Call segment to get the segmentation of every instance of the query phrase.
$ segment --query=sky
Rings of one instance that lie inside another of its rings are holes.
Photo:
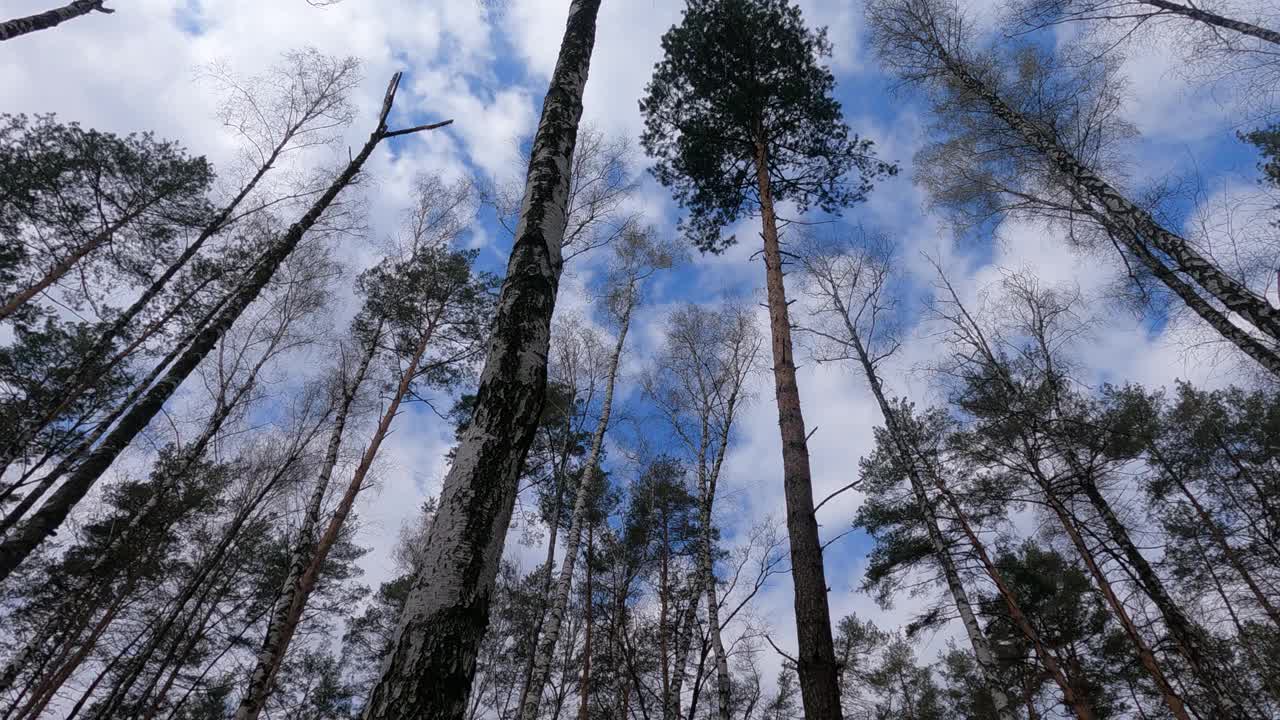
[[[260,72],[285,51],[306,45],[362,60],[363,74],[345,144],[358,147],[367,136],[391,73],[405,71],[392,127],[454,119],[448,129],[385,142],[366,168],[370,181],[360,188],[369,207],[370,242],[344,241],[337,253],[355,272],[377,260],[376,240],[393,232],[419,172],[502,181],[523,176],[516,149],[533,131],[563,29],[569,0],[347,0],[322,8],[300,0],[119,0],[113,15],[96,14],[0,46],[0,107],[6,112],[56,112],[62,120],[122,133],[149,129],[224,167],[234,155],[237,141],[215,118],[216,98],[196,78],[198,68],[221,59],[245,73]],[[880,157],[901,164],[901,175],[878,184],[867,202],[850,210],[842,222],[878,228],[891,237],[908,281],[926,296],[931,280],[923,252],[939,257],[965,298],[975,302],[1007,272],[1031,270],[1049,284],[1073,285],[1094,296],[1116,280],[1118,270],[1109,256],[1073,254],[1056,230],[1010,222],[996,236],[957,241],[912,180],[912,159],[925,140],[929,121],[924,104],[880,70],[868,48],[860,3],[845,0],[800,0],[807,23],[828,27],[839,99],[853,131],[875,141]],[[1189,227],[1239,228],[1243,220],[1225,209],[1254,190],[1256,159],[1234,137],[1233,112],[1221,93],[1188,81],[1175,43],[1158,37],[1132,48],[1122,70],[1129,81],[1124,114],[1140,134],[1130,145],[1128,175],[1135,186],[1169,175],[1192,179],[1207,211],[1176,219]],[[603,0],[583,119],[611,136],[637,140],[642,123],[637,103],[660,52],[660,34],[679,18],[681,0]],[[1236,378],[1234,366],[1192,349],[1197,329],[1140,317],[1100,301],[1089,308],[1098,323],[1073,351],[1088,380],[1167,385],[1180,378],[1215,387]],[[439,487],[452,430],[429,410],[412,405],[397,423],[379,462],[380,485],[361,500],[361,543],[373,548],[364,561],[366,582],[375,587],[393,572],[388,554],[400,528]],[[853,481],[858,459],[869,450],[879,412],[855,369],[811,363],[801,347],[799,384],[810,440],[816,499]],[[729,541],[763,518],[783,518],[780,442],[770,376],[761,372],[750,379],[755,398],[740,418],[738,436],[726,459],[717,514]],[[656,284],[652,302],[640,312],[624,365],[624,407],[644,412],[633,381],[658,346],[664,314],[680,303],[762,299],[764,267],[746,241],[720,256],[694,256],[690,265]],[[854,533],[832,545],[825,553],[833,619],[854,611],[892,629],[911,619],[912,598],[886,610],[857,590],[869,541]],[[940,399],[925,368],[940,351],[914,295],[905,309],[909,338],[886,372],[889,389],[924,404]],[[781,576],[757,600],[757,613],[773,622],[772,639],[782,648],[794,648],[789,579]],[[597,321],[587,289],[599,273],[599,261],[587,257],[567,273],[557,311]],[[665,190],[641,171],[642,183],[632,203],[658,231],[672,233],[681,214]],[[491,218],[480,217],[469,239],[488,268],[501,269],[510,242]],[[845,531],[860,499],[851,491],[822,508],[820,519],[824,539]],[[516,542],[523,533],[513,529],[507,554],[529,571],[546,551]],[[0,15],[17,16],[46,9],[52,0],[4,0]],[[999,14],[990,0],[965,3],[993,31]],[[926,640],[925,656],[942,648],[946,635]],[[757,238],[751,221],[742,223],[739,238]]]

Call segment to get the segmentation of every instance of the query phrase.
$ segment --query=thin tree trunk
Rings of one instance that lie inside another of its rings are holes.
[[[554,576],[554,562],[563,494],[563,472],[559,470],[553,478],[556,485],[553,507],[551,515],[552,519],[549,526],[548,546],[543,576],[542,591],[538,601],[540,607],[535,623],[530,633],[530,651],[523,671],[519,701],[519,707],[523,707],[532,680],[538,643],[545,620],[547,609],[547,601],[552,595]]]
[[[1263,298],[1227,274],[1203,256],[1183,238],[1160,225],[1149,213],[1135,205],[1034,124],[1010,106],[939,42],[935,42],[932,49],[950,73],[966,90],[982,100],[991,111],[1030,145],[1045,156],[1056,170],[1062,173],[1072,185],[1094,201],[1114,226],[1126,230],[1116,238],[1146,263],[1150,263],[1153,248],[1171,259],[1176,270],[1186,275],[1230,310],[1237,313],[1259,330],[1273,338],[1280,339],[1280,313]],[[1181,296],[1189,288],[1170,284],[1170,289]]]
[[[585,598],[584,621],[584,638],[583,661],[579,690],[580,702],[578,720],[589,720],[589,691],[591,676],[592,626],[593,616],[592,581],[593,565],[592,561],[594,532],[594,527],[589,525],[587,529],[587,545],[586,549],[584,594]]]
[[[389,86],[377,126],[361,150],[300,220],[293,224],[265,255],[250,277],[216,319],[202,331],[169,371],[119,423],[91,455],[85,459],[41,508],[12,537],[0,545],[0,580],[4,579],[37,547],[48,537],[54,534],[75,505],[82,499],[121,452],[154,418],[166,402],[270,281],[275,272],[341,191],[350,185],[382,139],[416,130],[388,132],[386,124],[400,76],[397,72]]]
[[[304,547],[295,557],[284,589],[273,614],[256,665],[235,716],[236,720],[255,720],[264,708],[275,678],[302,617],[307,602],[318,581],[320,572],[348,517],[382,444],[389,432],[403,400],[409,392],[439,320],[445,309],[443,302],[436,315],[430,318],[399,381],[395,394],[385,411],[333,515],[316,544],[313,552],[306,553]],[[359,373],[362,379],[377,343],[370,343],[369,353],[365,357]],[[319,502],[314,502],[318,521]],[[336,443],[331,441],[334,453],[336,460]],[[351,402],[344,396],[344,401],[348,407]]]
[[[1006,694],[1001,687],[996,661],[989,640],[979,625],[966,590],[958,573],[947,542],[943,535],[933,504],[929,501],[916,459],[921,453],[904,431],[894,410],[889,403],[878,371],[862,340],[862,335],[850,319],[849,312],[838,292],[831,292],[830,297],[841,317],[873,394],[876,399],[903,466],[907,473],[915,499],[937,560],[972,647],[997,716],[1001,720],[1016,720],[1016,715]]]
[[[571,0],[564,36],[534,141],[519,223],[497,307],[472,421],[462,435],[451,469],[445,478],[437,512],[424,543],[425,561],[412,586],[380,677],[363,710],[363,720],[387,720],[423,716],[439,720],[462,718],[475,668],[477,650],[489,621],[489,608],[517,491],[517,484],[545,398],[550,325],[560,277],[569,178],[600,0]]]
[[[1117,517],[1091,476],[1083,475],[1080,479],[1083,492],[1103,521],[1112,540],[1120,547],[1121,553],[1135,573],[1141,587],[1156,606],[1180,653],[1188,663],[1192,672],[1206,687],[1215,706],[1215,717],[1245,719],[1245,714],[1233,683],[1221,670],[1206,646],[1207,641],[1201,629],[1193,624],[1169,594],[1162,581],[1131,539],[1127,530]]]
[[[703,580],[702,573],[696,573],[690,590],[690,598],[685,607],[679,624],[676,628],[675,649],[672,665],[673,672],[668,693],[664,701],[669,706],[670,715],[664,709],[664,717],[668,717],[672,720],[680,720],[684,715],[681,711],[681,706],[685,669],[689,663],[689,654],[692,648],[699,599],[703,597],[704,590],[701,584]]]
[[[658,623],[660,668],[663,702],[663,720],[672,720],[678,717],[679,689],[675,690],[673,703],[673,685],[671,676],[670,635],[670,574],[669,570],[670,558],[669,525],[665,505],[662,510],[662,543],[659,573],[659,616]],[[684,662],[683,656],[677,653],[676,663]],[[678,674],[683,674],[683,665],[678,665],[676,669]],[[696,595],[691,604],[696,608]]]
[[[805,717],[809,720],[842,720],[838,670],[835,658],[823,559],[814,508],[807,440],[796,375],[781,253],[768,172],[768,159],[763,137],[757,140],[756,175],[761,209],[775,388],[782,445],[784,484],[794,590],[794,607],[797,630],[797,668]]]
[[[1249,23],[1229,18],[1199,9],[1195,7],[1165,0],[1138,0],[1143,3],[1211,26],[1227,29],[1272,43],[1280,45],[1280,32]]]
[[[104,0],[75,0],[59,8],[28,16],[14,19],[0,23],[0,41],[8,40],[21,35],[52,28],[64,22],[87,14],[93,11],[112,14],[114,10],[103,6]]]
[[[621,316],[618,336],[610,361],[599,421],[593,435],[591,447],[578,485],[573,515],[565,544],[565,552],[555,592],[547,617],[545,636],[539,646],[529,687],[525,692],[525,702],[521,709],[521,720],[536,720],[543,690],[550,672],[551,658],[559,641],[561,628],[568,603],[583,527],[588,521],[592,489],[595,483],[603,451],[603,442],[610,420],[617,377],[636,297],[634,280],[628,288],[626,304]]]
[[[701,581],[705,590],[709,633],[716,666],[718,713],[719,720],[729,720],[731,709],[730,703],[731,683],[726,652],[723,643],[720,618],[717,582],[714,572],[714,546],[713,507],[719,475],[727,449],[732,424],[741,384],[734,384],[727,400],[725,417],[715,457],[709,469],[706,464],[706,452],[709,442],[709,418],[703,416],[698,455],[699,459],[700,522],[701,536],[700,548]]]
[[[1159,452],[1152,446],[1152,454],[1167,476],[1171,478],[1196,512],[1201,522],[1232,567],[1239,574],[1254,597],[1275,626],[1280,631],[1280,612],[1259,585],[1236,551],[1230,544],[1220,525],[1194,495],[1181,477],[1172,469]]]

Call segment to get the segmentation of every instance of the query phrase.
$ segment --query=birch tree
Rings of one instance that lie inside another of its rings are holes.
[[[544,402],[549,329],[561,272],[569,178],[600,0],[574,0],[569,7],[566,28],[534,141],[519,222],[500,295],[471,420],[462,435],[440,497],[439,509],[424,544],[427,560],[415,579],[397,628],[394,648],[385,661],[381,676],[362,712],[365,720],[376,720],[420,714],[443,718],[461,718],[465,712],[478,648],[488,623],[488,610],[517,491],[516,485]]]
[[[814,720],[840,717],[825,576],[813,504],[807,440],[797,384],[776,203],[792,201],[802,213],[812,206],[831,213],[863,201],[876,178],[894,173],[896,168],[875,158],[870,141],[852,136],[833,97],[834,77],[820,61],[831,52],[824,31],[808,30],[797,7],[784,0],[690,0],[681,22],[663,36],[664,57],[657,65],[640,107],[647,123],[641,144],[657,161],[653,173],[690,213],[682,225],[691,242],[705,251],[719,252],[736,240],[722,237],[722,228],[747,215],[761,217],[776,396],[779,412],[799,651],[798,667],[806,715]]]
[[[1179,298],[1212,329],[1272,373],[1280,372],[1280,355],[1275,346],[1280,337],[1280,313],[1243,281],[1224,272],[1212,259],[1133,200],[1102,174],[1114,145],[1117,98],[1107,90],[1114,82],[1104,65],[1094,65],[1073,77],[1062,76],[1072,62],[1058,62],[1044,52],[1024,47],[1014,54],[1016,73],[1003,72],[1005,54],[978,52],[966,19],[951,3],[932,0],[887,0],[869,6],[874,41],[884,64],[907,81],[935,91],[953,126],[962,128],[940,157],[941,187],[960,194],[960,199],[998,211],[1002,202],[988,200],[992,183],[1002,186],[1000,192],[1043,217],[1071,222],[1084,219]],[[1233,314],[1252,326],[1252,331],[1231,321]],[[971,190],[963,189],[968,177],[978,180]]]

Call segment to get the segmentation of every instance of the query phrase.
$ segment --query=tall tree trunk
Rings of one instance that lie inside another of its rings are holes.
[[[115,10],[103,7],[105,0],[75,0],[59,8],[28,16],[14,19],[0,23],[0,41],[8,40],[21,35],[52,28],[64,22],[87,14],[93,11],[111,14]]]
[[[794,592],[794,607],[797,631],[797,668],[805,717],[809,720],[841,720],[839,672],[835,657],[823,560],[814,508],[807,441],[799,394],[778,233],[770,187],[767,148],[763,137],[757,140],[755,164],[762,219],[767,292],[772,342],[773,371],[782,445],[784,484]]]
[[[44,540],[55,533],[72,509],[87,493],[128,444],[146,427],[176,390],[194,370],[269,282],[276,271],[342,190],[352,183],[373,151],[383,139],[423,129],[431,129],[439,125],[389,132],[386,125],[400,77],[398,72],[389,85],[377,126],[363,147],[300,220],[293,224],[265,254],[250,276],[215,320],[205,328],[165,375],[120,421],[116,428],[106,436],[96,450],[81,462],[54,494],[12,537],[0,545],[0,580],[4,579]]]
[[[243,698],[235,716],[236,720],[255,720],[264,708],[275,678],[302,617],[307,602],[318,581],[320,572],[351,511],[383,442],[388,434],[404,398],[409,392],[445,307],[443,302],[435,315],[429,319],[400,379],[394,396],[381,417],[378,425],[332,517],[310,553],[303,545],[292,562],[289,576],[271,619],[256,665]],[[361,380],[377,344],[370,342],[369,353],[365,356],[360,372]],[[348,406],[350,401],[344,397],[344,401]]]
[[[1249,23],[1229,18],[1199,9],[1193,6],[1162,0],[1139,0],[1144,4],[1215,27],[1227,29],[1275,44],[1280,45],[1280,32]]]
[[[535,623],[529,634],[530,642],[530,651],[526,660],[520,686],[519,707],[523,707],[532,680],[538,643],[545,620],[548,600],[552,595],[554,579],[554,563],[561,509],[563,501],[564,478],[563,465],[559,464],[552,480],[556,486],[548,533],[548,545],[542,581],[542,591],[538,599],[539,607]]]
[[[716,668],[718,711],[718,720],[729,720],[731,708],[730,703],[731,684],[726,653],[723,643],[719,617],[719,605],[711,547],[711,515],[708,508],[699,512],[703,516],[704,528],[701,552],[701,561],[703,582],[706,588],[705,597],[707,609],[708,627]],[[708,501],[703,507],[710,506]]]
[[[626,304],[621,315],[619,332],[610,360],[598,424],[593,434],[591,447],[578,486],[572,519],[565,543],[565,552],[555,591],[547,617],[545,635],[538,647],[532,678],[520,714],[521,720],[537,720],[542,694],[550,672],[551,658],[559,642],[561,628],[568,603],[576,561],[584,525],[588,523],[592,489],[595,483],[603,452],[603,442],[610,420],[617,377],[632,313],[636,299],[634,280],[628,289]]]
[[[734,383],[726,403],[725,416],[721,427],[717,429],[719,444],[709,468],[707,464],[707,450],[710,443],[711,425],[707,410],[703,408],[698,454],[698,467],[700,502],[699,507],[701,537],[700,548],[701,582],[705,590],[709,633],[716,666],[718,713],[719,720],[729,720],[731,710],[730,701],[731,684],[719,613],[718,585],[714,572],[714,541],[713,508],[718,480],[727,449],[741,383]]]
[[[593,567],[592,556],[593,552],[594,526],[589,524],[587,530],[587,538],[586,555],[584,569],[585,573],[584,592],[585,601],[584,618],[584,644],[582,669],[579,687],[580,706],[577,720],[589,720],[589,692],[591,677],[592,630],[593,616],[592,583]]]
[[[387,720],[423,716],[439,720],[462,718],[475,668],[477,649],[488,624],[489,608],[517,491],[517,484],[545,398],[550,325],[560,278],[569,178],[600,0],[571,0],[563,39],[533,144],[526,186],[510,260],[499,298],[472,420],[460,439],[454,461],[444,481],[437,512],[424,543],[424,563],[411,588],[380,678],[363,710],[364,720]]]
[[[663,704],[663,720],[673,720],[679,716],[678,708],[680,691],[677,686],[674,692],[671,674],[672,662],[670,651],[671,628],[670,623],[670,555],[669,524],[665,504],[661,513],[662,546],[660,559],[658,592],[659,608],[658,628],[659,642],[659,659]],[[682,675],[684,658],[682,653],[677,653],[676,662],[677,677]],[[691,604],[696,608],[697,604],[696,595]]]
[[[1168,257],[1177,271],[1183,273],[1230,310],[1237,313],[1260,331],[1276,339],[1280,339],[1280,313],[1263,298],[1226,273],[1202,255],[1183,238],[1159,224],[1148,212],[1138,207],[1076,158],[1073,154],[1008,104],[969,69],[967,65],[940,42],[934,41],[931,49],[957,82],[988,106],[991,112],[1046,158],[1076,190],[1093,201],[1094,211],[1105,215],[1112,227],[1123,229],[1116,238],[1145,263],[1150,264],[1154,258],[1152,249]],[[1170,284],[1170,289],[1181,297],[1190,288],[1179,284]]]

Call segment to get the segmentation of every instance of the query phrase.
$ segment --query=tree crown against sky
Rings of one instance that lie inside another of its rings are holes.
[[[722,236],[722,229],[755,212],[759,202],[755,160],[762,150],[766,155],[774,200],[793,202],[801,213],[813,207],[832,214],[863,200],[877,177],[895,173],[897,167],[876,158],[872,142],[851,132],[844,120],[840,104],[833,96],[835,78],[824,62],[832,52],[824,29],[808,29],[799,8],[786,0],[690,0],[679,25],[673,26],[662,38],[664,57],[657,65],[640,106],[646,125],[640,142],[655,160],[653,175],[671,190],[689,214],[682,226],[689,239],[703,251],[720,252],[736,241]]]

